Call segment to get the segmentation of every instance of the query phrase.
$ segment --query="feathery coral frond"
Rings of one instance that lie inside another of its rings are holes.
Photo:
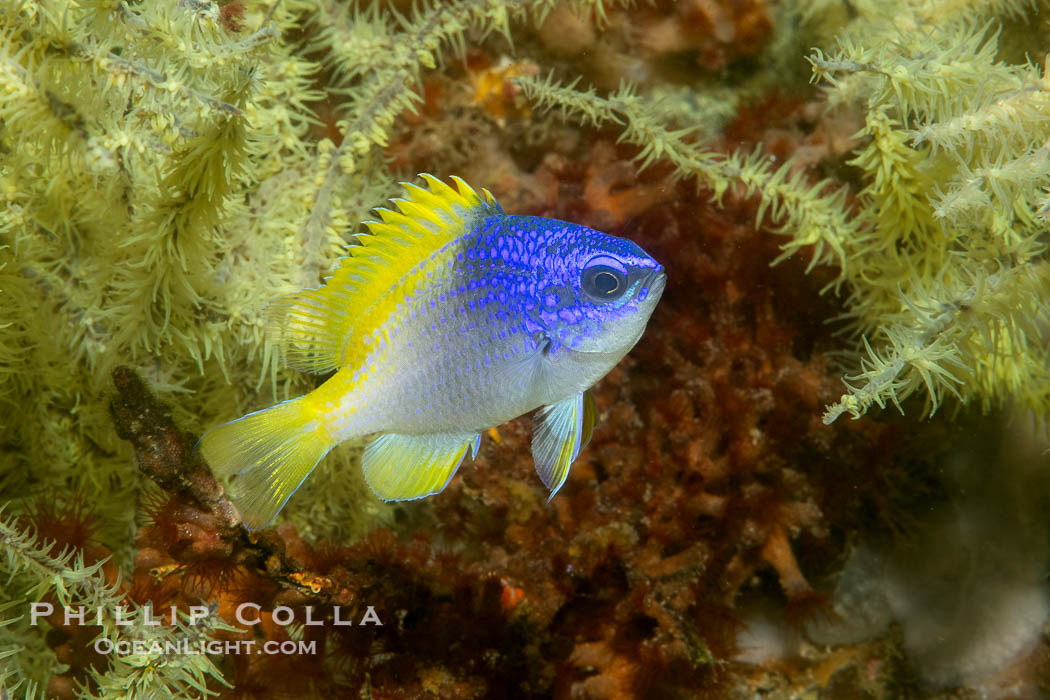
[[[593,88],[586,91],[574,89],[575,82],[566,86],[557,84],[551,76],[545,79],[522,77],[515,79],[527,96],[543,108],[560,110],[568,116],[592,125],[611,123],[622,127],[621,140],[641,147],[636,159],[644,169],[659,159],[669,162],[680,177],[694,179],[711,190],[713,199],[719,200],[731,186],[738,185],[760,198],[758,220],[766,216],[784,232],[792,234],[781,260],[808,246],[814,247],[811,265],[830,262],[844,266],[844,240],[856,235],[857,224],[844,210],[845,190],[827,193],[828,182],[806,183],[801,172],[793,172],[790,162],[776,167],[759,153],[726,156],[703,148],[689,138],[693,128],[668,129],[629,84],[607,97],[600,97]]]

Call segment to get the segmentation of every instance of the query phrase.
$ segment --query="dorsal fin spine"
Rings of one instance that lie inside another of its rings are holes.
[[[398,201],[398,206],[405,214],[419,222],[428,221],[440,227],[443,223],[437,213],[433,209],[427,208],[409,200]]]
[[[302,371],[324,373],[346,365],[354,354],[365,351],[358,345],[357,338],[385,320],[400,299],[386,293],[395,285],[401,285],[405,294],[413,294],[421,282],[410,278],[425,259],[464,234],[479,217],[503,214],[501,208],[488,190],[482,189],[480,195],[461,179],[453,176],[458,191],[430,174],[420,174],[428,188],[403,182],[406,197],[390,200],[397,209],[377,208],[378,221],[365,221],[369,233],[356,234],[357,245],[348,246],[346,255],[320,288],[303,290],[276,300],[269,309],[267,323],[271,339],[279,346],[287,364]]]

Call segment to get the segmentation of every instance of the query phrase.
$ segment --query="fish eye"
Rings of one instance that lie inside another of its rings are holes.
[[[592,282],[592,286],[601,294],[607,296],[614,294],[619,289],[620,281],[612,272],[604,270],[600,270],[593,275]]]
[[[608,301],[620,298],[627,288],[627,276],[625,272],[610,265],[604,259],[600,261],[594,261],[585,268],[582,275],[582,289],[588,296],[597,301]]]

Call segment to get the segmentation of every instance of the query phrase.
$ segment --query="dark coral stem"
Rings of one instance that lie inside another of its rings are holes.
[[[169,408],[156,399],[139,376],[131,368],[120,366],[113,371],[112,376],[116,392],[110,402],[110,412],[118,435],[133,445],[140,469],[164,489],[186,496],[215,516],[223,523],[231,527],[240,523],[240,515],[211,473],[210,469],[196,451],[194,437],[176,427]]]

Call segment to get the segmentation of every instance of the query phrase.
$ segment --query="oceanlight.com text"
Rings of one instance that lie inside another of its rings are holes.
[[[131,654],[138,655],[179,654],[183,655],[220,654],[255,654],[276,655],[317,654],[317,642],[301,640],[269,641],[258,643],[254,640],[229,641],[207,640],[192,641],[187,639],[162,641],[128,640],[113,641],[107,638],[99,638],[93,645],[96,652],[103,655],[114,654],[123,656]]]

